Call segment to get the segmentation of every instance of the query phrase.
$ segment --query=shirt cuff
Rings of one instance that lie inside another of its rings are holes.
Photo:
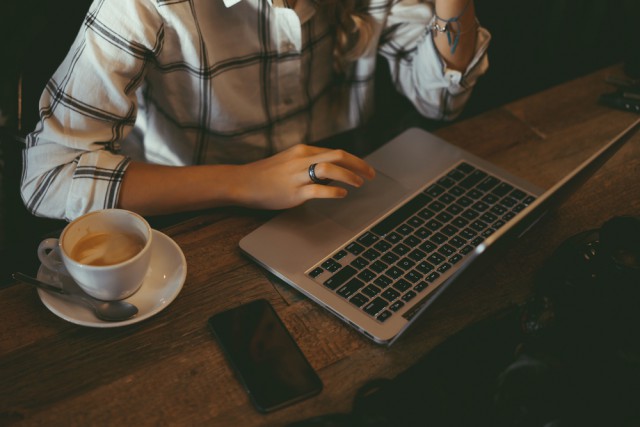
[[[122,180],[125,171],[130,162],[130,158],[104,150],[99,150],[86,153],[79,157],[73,176],[66,206],[66,216],[68,220],[73,220],[79,216],[91,211],[112,208],[116,208]]]

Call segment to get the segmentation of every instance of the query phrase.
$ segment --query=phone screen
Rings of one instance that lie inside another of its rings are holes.
[[[218,340],[228,359],[257,409],[262,412],[268,412],[288,405],[319,393],[322,388],[321,380],[311,366],[268,301],[261,299],[212,316],[208,322],[213,334]]]

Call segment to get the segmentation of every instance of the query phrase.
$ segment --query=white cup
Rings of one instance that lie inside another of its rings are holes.
[[[120,209],[107,209],[88,213],[67,224],[58,239],[52,238],[42,241],[38,248],[38,257],[42,264],[51,270],[70,275],[87,294],[102,300],[118,300],[126,298],[133,294],[139,289],[148,270],[150,263],[152,239],[152,229],[144,218],[133,212]],[[55,251],[57,256],[51,256],[50,251]]]

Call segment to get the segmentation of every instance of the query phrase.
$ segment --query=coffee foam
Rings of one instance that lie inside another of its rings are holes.
[[[116,232],[95,232],[87,235],[79,239],[72,249],[70,256],[76,261],[82,264],[98,266],[112,265],[120,263],[132,258],[144,248],[144,241],[136,235],[132,234]]]

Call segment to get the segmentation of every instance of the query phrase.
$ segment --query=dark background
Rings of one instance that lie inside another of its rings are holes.
[[[640,3],[636,0],[531,0],[524,2],[501,0],[478,0],[476,4],[477,15],[482,24],[492,32],[492,41],[489,49],[490,69],[480,80],[461,120],[513,100],[614,63],[625,62],[633,76],[640,77],[638,35],[634,33],[640,13]],[[86,0],[72,0],[57,2],[38,0],[2,0],[0,7],[0,284],[7,283],[10,271],[22,270],[32,274],[37,264],[35,250],[39,241],[48,233],[54,234],[64,226],[63,222],[32,217],[24,208],[18,192],[21,144],[15,138],[32,130],[37,120],[37,102],[47,80],[62,59],[76,34],[90,3]],[[416,125],[432,130],[441,124],[421,118],[403,99],[399,98],[385,80],[388,74],[381,68],[377,96],[384,101],[377,115],[393,126],[375,130],[374,134],[382,138],[402,127]],[[22,80],[22,114],[21,127],[17,115],[17,89],[20,76]]]

